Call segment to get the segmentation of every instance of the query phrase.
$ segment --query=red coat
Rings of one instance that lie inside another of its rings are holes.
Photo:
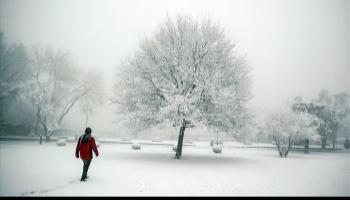
[[[75,153],[77,158],[79,158],[79,151],[80,153],[80,158],[83,160],[87,160],[92,159],[93,156],[92,151],[93,150],[97,158],[98,154],[99,156],[98,150],[95,141],[96,140],[92,137],[90,137],[87,142],[87,143],[84,144],[80,141],[82,140],[82,136],[81,136],[78,141],[76,148],[76,153]]]

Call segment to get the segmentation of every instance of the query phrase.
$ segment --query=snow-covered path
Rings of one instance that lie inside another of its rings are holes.
[[[145,196],[239,196],[243,195],[252,196],[310,196],[350,196],[350,178],[349,153],[311,153],[307,155],[296,152],[291,152],[287,159],[279,158],[276,151],[267,149],[253,149],[223,148],[223,154],[214,154],[210,147],[185,146],[183,150],[183,156],[181,160],[173,159],[174,153],[170,146],[155,145],[151,146],[143,145],[140,150],[132,150],[128,144],[101,144],[99,157],[93,159],[88,173],[90,177],[88,182],[79,182],[82,170],[82,161],[74,157],[75,144],[69,143],[62,148],[52,143],[40,145],[33,142],[0,142],[0,196],[7,196]]]

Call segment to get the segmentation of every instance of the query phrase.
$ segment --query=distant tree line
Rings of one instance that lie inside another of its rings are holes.
[[[44,137],[48,142],[49,138],[62,128],[62,122],[75,105],[80,104],[83,111],[88,115],[88,111],[92,112],[92,105],[96,105],[103,97],[102,79],[100,73],[92,71],[86,72],[78,68],[73,62],[69,52],[63,52],[53,48],[47,47],[33,47],[29,48],[21,44],[9,44],[5,41],[3,32],[0,36],[0,135],[34,135]]]
[[[349,132],[350,97],[350,93],[342,92],[332,95],[326,90],[321,90],[318,95],[318,97],[309,102],[303,101],[301,97],[296,98],[292,108],[296,112],[300,112],[307,113],[313,116],[317,119],[316,128],[318,134],[321,140],[322,148],[325,148],[327,144],[327,141],[331,141],[333,149],[336,148],[337,139],[339,133],[343,132],[348,132],[345,136],[349,137],[348,136]]]

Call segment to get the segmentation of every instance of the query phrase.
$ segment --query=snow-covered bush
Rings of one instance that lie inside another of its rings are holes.
[[[64,139],[59,139],[56,144],[58,145],[56,146],[65,146],[66,144],[66,140]]]
[[[136,150],[140,150],[140,144],[138,143],[133,143],[131,146],[132,149]]]
[[[294,141],[302,139],[305,140],[307,139],[314,140],[317,138],[317,133],[315,128],[313,125],[315,118],[307,113],[296,113],[288,109],[281,109],[270,114],[266,120],[266,124],[265,127],[266,131],[275,141],[271,144],[275,144],[280,156],[285,158],[292,147]]]
[[[216,147],[212,147],[214,148],[212,149],[214,153],[222,153],[222,149],[221,146],[214,146]]]

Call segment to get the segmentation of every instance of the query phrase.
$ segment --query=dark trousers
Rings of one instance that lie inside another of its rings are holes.
[[[87,173],[92,159],[88,159],[90,160],[83,160],[84,165],[83,168],[82,179],[88,178],[87,177]]]

